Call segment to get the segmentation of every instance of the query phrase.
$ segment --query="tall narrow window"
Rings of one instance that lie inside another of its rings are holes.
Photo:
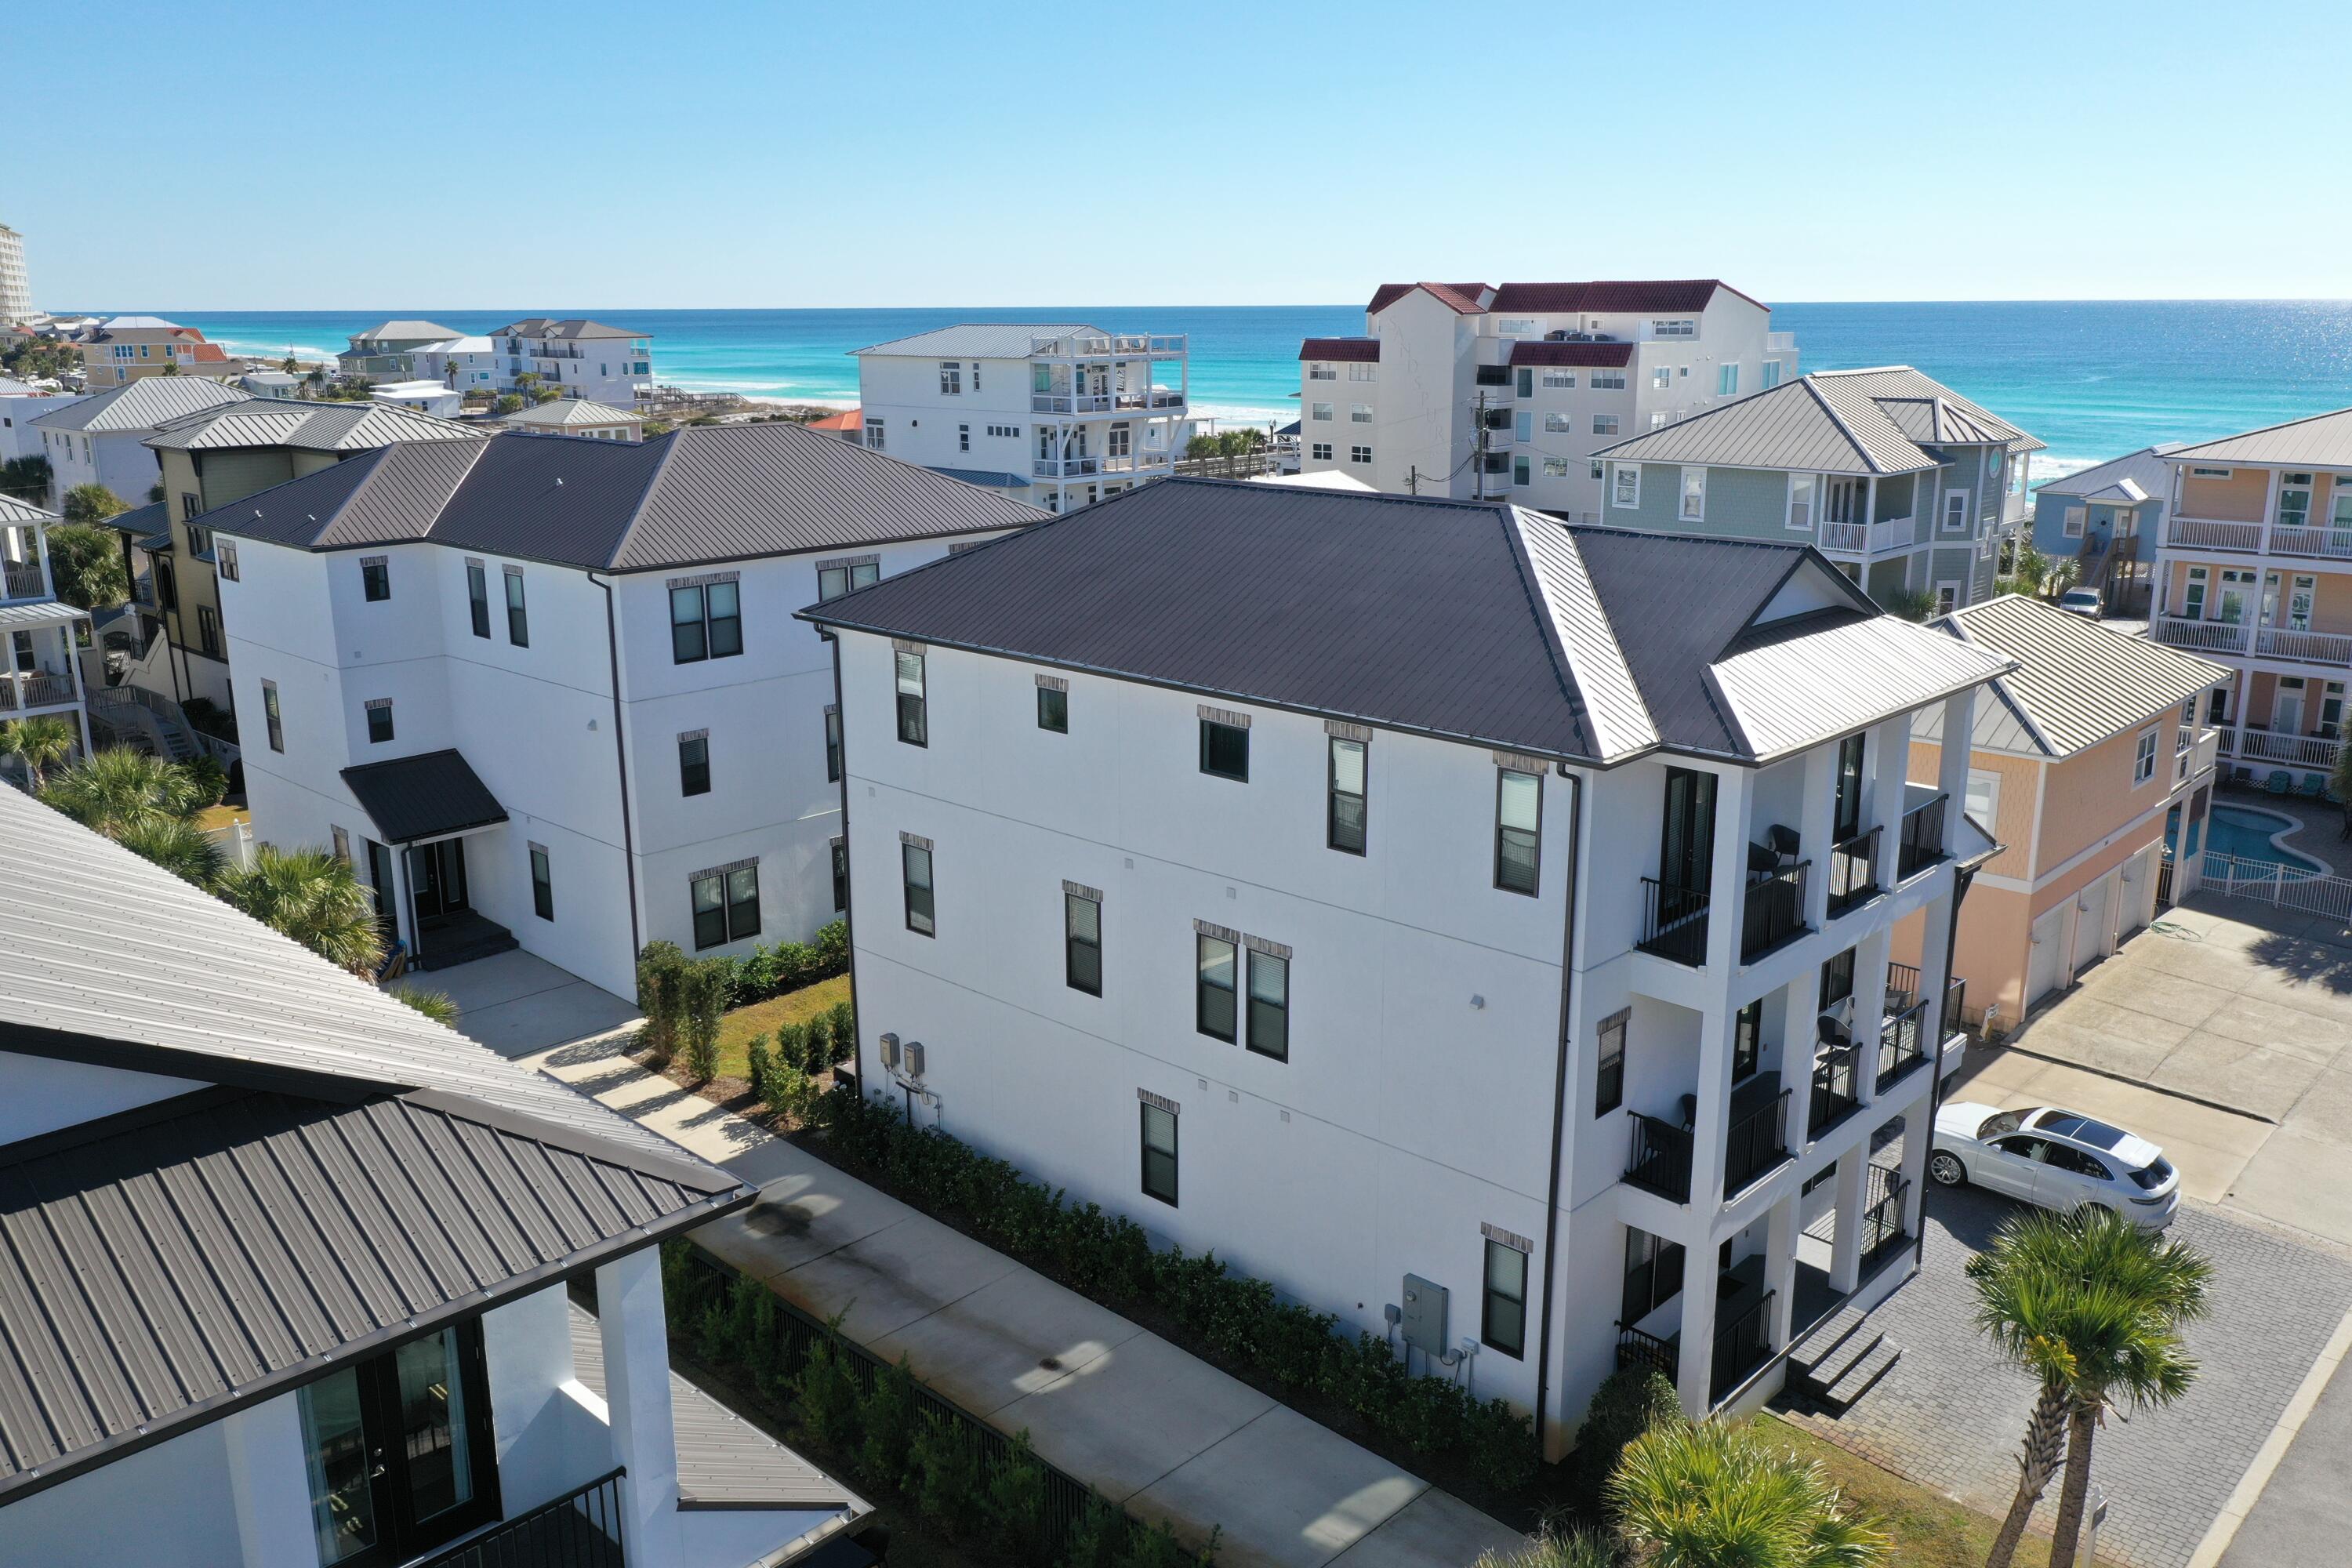
[[[841,781],[843,769],[842,728],[841,715],[837,707],[828,707],[824,716],[826,778],[830,784]]]
[[[236,546],[232,540],[215,539],[216,569],[219,578],[229,581],[239,581],[239,568]]]
[[[1864,753],[1865,736],[1858,731],[1841,740],[1836,756],[1835,798],[1832,838],[1843,843],[1862,832]]]
[[[1732,1079],[1737,1083],[1756,1072],[1760,1054],[1760,1031],[1763,1003],[1759,998],[1743,1006],[1736,1016],[1732,1053]]]
[[[270,750],[282,753],[285,752],[278,692],[275,682],[264,680],[261,687],[268,740]]]
[[[1102,988],[1101,913],[1099,896],[1066,889],[1066,981],[1068,987],[1099,997]]]
[[[1809,531],[1812,528],[1815,500],[1815,476],[1809,474],[1791,474],[1789,478],[1789,498],[1786,526],[1790,531]]]
[[[1196,1029],[1201,1033],[1230,1044],[1237,1040],[1237,946],[1231,941],[1204,933],[1196,935]]]
[[[551,921],[555,919],[551,885],[551,876],[548,853],[542,846],[531,845],[529,849],[534,911],[539,918]]]
[[[1290,963],[1288,958],[1253,947],[1249,950],[1247,963],[1250,994],[1247,1049],[1282,1062],[1287,1060],[1288,984]]]
[[[391,700],[377,700],[367,702],[365,710],[368,737],[370,743],[383,743],[394,739],[393,708]]]
[[[1482,1342],[1489,1348],[1517,1360],[1524,1356],[1527,1308],[1528,1253],[1490,1237],[1486,1241],[1486,1261],[1482,1311]]]
[[[1358,856],[1365,853],[1367,839],[1366,743],[1360,740],[1333,735],[1328,741],[1328,795],[1327,810],[1327,847]]]
[[[1249,731],[1246,727],[1203,717],[1200,721],[1200,770],[1202,773],[1240,782],[1247,782],[1249,759]]]
[[[1498,769],[1494,884],[1497,889],[1534,896],[1538,891],[1540,852],[1541,784],[1539,775],[1514,769]]]
[[[512,647],[529,647],[528,620],[525,604],[523,574],[520,568],[508,567],[504,571],[504,583],[509,639]]]
[[[1597,1118],[1619,1109],[1623,1101],[1626,1046],[1630,1010],[1622,1010],[1601,1022],[1599,1028],[1594,1114]]]
[[[1686,467],[1682,469],[1679,516],[1680,521],[1687,522],[1701,521],[1705,518],[1706,470],[1699,467]]]
[[[830,843],[834,908],[837,913],[845,910],[848,897],[848,880],[845,839],[835,837]]]
[[[925,654],[903,649],[895,653],[898,733],[902,742],[928,747]]]
[[[368,602],[386,601],[390,598],[388,566],[388,558],[378,557],[363,560],[362,565],[364,600]]]
[[[1178,1117],[1174,1111],[1145,1100],[1140,1106],[1141,1185],[1144,1194],[1174,1206],[1178,1205]]]
[[[935,902],[932,852],[929,846],[902,842],[902,881],[906,929],[933,938],[936,934]]]
[[[1680,1292],[1683,1283],[1685,1247],[1630,1226],[1626,1229],[1625,1273],[1620,1320],[1627,1325],[1635,1325]]]
[[[469,562],[466,564],[472,632],[476,637],[488,639],[491,636],[490,614],[485,567],[480,563]]]
[[[1824,1012],[1853,996],[1854,985],[1856,950],[1850,948],[1826,961],[1822,965],[1819,1005]]]
[[[708,738],[706,733],[680,737],[678,750],[682,795],[691,796],[709,793],[711,785]]]

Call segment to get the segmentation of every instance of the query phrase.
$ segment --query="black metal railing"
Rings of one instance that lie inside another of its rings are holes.
[[[1632,1148],[1624,1180],[1677,1203],[1689,1202],[1693,1160],[1693,1135],[1691,1131],[1636,1111],[1633,1115]]]
[[[1828,912],[1833,917],[1873,898],[1881,891],[1876,880],[1877,855],[1881,829],[1875,826],[1832,847],[1829,865]]]
[[[1634,1367],[1645,1367],[1659,1373],[1671,1382],[1678,1378],[1679,1363],[1678,1344],[1675,1339],[1664,1339],[1620,1321],[1615,1366],[1621,1371]]]
[[[625,1470],[617,1468],[561,1498],[485,1529],[415,1564],[413,1568],[495,1568],[528,1564],[532,1568],[625,1568],[621,1482]]]
[[[1734,1120],[1728,1129],[1725,1163],[1725,1197],[1734,1196],[1789,1157],[1785,1137],[1786,1110],[1790,1096],[1785,1089],[1777,1095]]]
[[[1948,796],[1941,794],[1904,814],[1898,857],[1898,879],[1904,879],[1944,858],[1945,817]]]
[[[1939,1033],[1932,1043],[1935,1049],[1940,1052],[1944,1042],[1965,1029],[1965,978],[1954,977],[1948,984]]]
[[[1673,961],[1694,966],[1704,964],[1706,949],[1709,894],[1706,889],[1684,887],[1646,877],[1642,879],[1644,905],[1641,949]]]
[[[1817,1138],[1854,1111],[1858,1106],[1855,1079],[1858,1048],[1851,1043],[1824,1050],[1817,1060],[1812,1078],[1808,1125],[1810,1137]]]
[[[1923,1037],[1927,1004],[1923,998],[1899,1013],[1890,1014],[1883,1023],[1877,1056],[1875,1079],[1878,1092],[1883,1093],[1925,1060],[1928,1042]]]
[[[1874,1164],[1870,1168],[1869,1202],[1862,1214],[1859,1231],[1861,1270],[1865,1276],[1909,1240],[1903,1223],[1906,1184],[1899,1173]]]
[[[1743,893],[1742,962],[1753,961],[1808,931],[1805,921],[1806,880],[1811,863],[1801,861],[1781,867],[1750,879]]]
[[[1888,1010],[1895,1011],[1917,999],[1921,982],[1920,972],[1916,966],[1891,961],[1888,965],[1886,988]]]
[[[1720,1403],[1770,1356],[1770,1316],[1777,1291],[1766,1290],[1760,1299],[1716,1331],[1710,1371],[1710,1404]]]

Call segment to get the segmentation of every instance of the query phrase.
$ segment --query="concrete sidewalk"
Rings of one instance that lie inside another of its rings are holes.
[[[905,1355],[926,1384],[1006,1432],[1028,1429],[1039,1455],[1144,1518],[1164,1518],[1191,1543],[1222,1526],[1224,1567],[1467,1568],[1486,1548],[1514,1548],[1522,1539],[1494,1520],[1132,1323],[628,1061],[614,1036],[566,1045],[529,1061],[761,1187],[756,1205],[694,1233],[698,1243],[819,1318],[843,1315],[845,1333],[887,1360]]]

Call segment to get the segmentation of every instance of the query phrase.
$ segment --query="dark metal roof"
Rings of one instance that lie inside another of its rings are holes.
[[[1509,360],[1511,365],[1621,367],[1630,363],[1633,345],[1625,342],[1521,341],[1513,343]]]
[[[1298,358],[1302,360],[1361,363],[1377,363],[1379,359],[1379,339],[1365,337],[1310,338],[1303,340]]]
[[[316,551],[424,540],[482,552],[595,570],[641,571],[1024,527],[1048,514],[1002,494],[787,422],[684,428],[645,443],[591,442],[517,431],[482,441],[402,443],[249,496],[197,520],[222,532]]]
[[[506,811],[456,748],[341,769],[341,777],[389,844],[398,845],[461,832],[509,820]]]
[[[139,538],[168,530],[169,521],[168,508],[165,502],[158,501],[145,504],[104,520],[104,525]]]
[[[1390,283],[1379,286],[1367,307],[1368,313],[1377,314],[1400,299],[1417,289],[1427,288],[1437,297],[1462,313],[1475,313],[1475,301],[1489,287],[1483,283],[1463,283],[1431,285],[1424,283]]]
[[[1496,311],[1697,312],[1706,308],[1717,289],[1726,289],[1759,307],[1761,302],[1717,279],[1651,279],[1506,283],[1498,286],[1490,309]]]
[[[0,1503],[331,1371],[349,1361],[715,1216],[751,1194],[709,1166],[661,1160],[464,1098],[426,1090],[338,1100],[218,1087],[0,1148],[0,1317],[9,1354],[0,1356]]]

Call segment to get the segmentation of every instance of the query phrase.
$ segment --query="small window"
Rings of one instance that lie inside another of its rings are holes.
[[[902,843],[902,883],[906,929],[933,938],[936,934],[935,904],[932,854],[929,847]]]
[[[1673,378],[1672,367],[1658,367],[1653,371],[1653,390],[1664,390],[1670,389]]]
[[[1328,794],[1327,812],[1327,847],[1357,855],[1365,854],[1368,825],[1366,781],[1367,746],[1363,741],[1334,736],[1328,739]]]
[[[759,935],[761,930],[757,866],[753,865],[693,878],[692,883],[694,934],[698,951]]]
[[[223,539],[215,542],[216,569],[220,578],[234,582],[240,580],[236,548],[234,542]]]
[[[551,921],[555,919],[551,885],[551,878],[548,852],[542,847],[533,845],[529,850],[532,886],[533,907],[538,918]]]
[[[1041,686],[1036,689],[1037,726],[1040,730],[1066,734],[1068,729],[1066,689]]]
[[[285,752],[278,691],[275,682],[264,680],[261,687],[268,741],[270,750],[281,753]]]
[[[1593,372],[1590,378],[1590,386],[1596,390],[1623,390],[1626,386],[1626,373],[1621,370]]]
[[[1287,1061],[1287,1037],[1289,960],[1252,948],[1248,952],[1249,1007],[1248,1050],[1280,1061]]]
[[[1572,417],[1565,412],[1550,411],[1543,415],[1543,428],[1546,434],[1572,434],[1574,427]]]
[[[674,662],[680,664],[738,655],[742,651],[739,584],[733,581],[670,589]]]
[[[392,703],[388,700],[370,701],[365,710],[368,737],[370,743],[381,743],[392,741],[395,737]]]
[[[1705,517],[1706,472],[1704,468],[1685,467],[1681,470],[1681,487],[1679,520],[1685,522],[1703,521]]]
[[[1367,445],[1351,445],[1349,462],[1359,465],[1370,465],[1372,461],[1372,448]]]
[[[1815,476],[1809,474],[1791,474],[1789,478],[1788,505],[1785,524],[1790,531],[1811,531],[1813,524],[1816,480]]]
[[[523,574],[520,568],[509,567],[503,569],[509,638],[511,647],[525,647],[529,646],[528,621],[526,606]]]
[[[1350,423],[1371,423],[1373,419],[1372,408],[1369,405],[1360,404],[1350,404]]]
[[[865,562],[824,566],[818,569],[820,602],[826,602],[878,582],[878,562]]]
[[[2084,533],[2088,509],[2083,506],[2068,506],[2063,509],[2062,530],[2063,537],[2076,539],[2082,538]]]
[[[480,563],[468,562],[466,568],[467,581],[472,634],[478,638],[488,639],[491,636],[490,616],[485,567]]]
[[[864,419],[864,431],[868,447],[878,451],[887,449],[886,420],[869,416]]]
[[[895,654],[897,700],[898,735],[902,742],[920,747],[928,746],[925,654],[900,650]]]
[[[1481,1338],[1486,1346],[1516,1360],[1524,1356],[1527,1309],[1528,1254],[1490,1237],[1486,1240]]]
[[[1533,896],[1538,893],[1540,856],[1541,779],[1537,774],[1508,768],[1498,770],[1494,885],[1500,889]]]
[[[824,715],[826,779],[829,784],[841,781],[843,771],[842,720],[838,708],[828,708]]]
[[[1196,937],[1196,1029],[1200,1033],[1228,1043],[1237,1042],[1237,959],[1235,943],[1202,932]]]
[[[1313,420],[1320,422],[1330,422],[1334,417],[1335,404],[1327,402],[1316,402],[1311,405],[1310,416]]]
[[[708,794],[711,790],[708,737],[699,735],[678,740],[678,753],[682,795],[688,796]]]
[[[1734,396],[1738,395],[1739,379],[1739,365],[1736,363],[1721,364],[1718,374],[1718,396]]]
[[[1602,1022],[1598,1032],[1599,1055],[1597,1062],[1594,1116],[1605,1115],[1622,1107],[1623,1098],[1627,1028],[1630,1014],[1622,1010]]]
[[[1311,453],[1312,460],[1319,462],[1334,461],[1334,447],[1332,443],[1311,443]]]
[[[833,887],[834,909],[836,912],[845,911],[848,893],[847,862],[845,838],[835,837],[829,841]]]
[[[1969,525],[1969,492],[1963,489],[1947,491],[1943,503],[1943,527],[1946,531],[1963,531]]]
[[[1621,464],[1613,468],[1612,498],[1613,505],[1619,508],[1639,508],[1641,470],[1637,465]]]
[[[1101,912],[1098,899],[1066,890],[1066,982],[1068,987],[1098,997],[1102,992]]]
[[[1200,721],[1200,771],[1203,773],[1241,782],[1247,782],[1249,759],[1249,729],[1204,718]]]
[[[340,826],[330,826],[334,859],[348,866],[352,861],[349,836],[346,830]]]
[[[960,395],[961,392],[961,366],[960,362],[941,362],[939,367],[940,391],[942,395]]]
[[[390,596],[388,569],[388,560],[377,559],[362,563],[363,598],[367,602],[387,601]]]
[[[2139,736],[2137,743],[2133,778],[2135,787],[2148,783],[2155,772],[2158,733],[2152,730]]]
[[[957,425],[959,451],[969,452],[971,448],[971,426],[967,423]]]
[[[1146,1101],[1140,1105],[1141,1187],[1144,1194],[1174,1206],[1178,1205],[1178,1118],[1174,1112]]]

